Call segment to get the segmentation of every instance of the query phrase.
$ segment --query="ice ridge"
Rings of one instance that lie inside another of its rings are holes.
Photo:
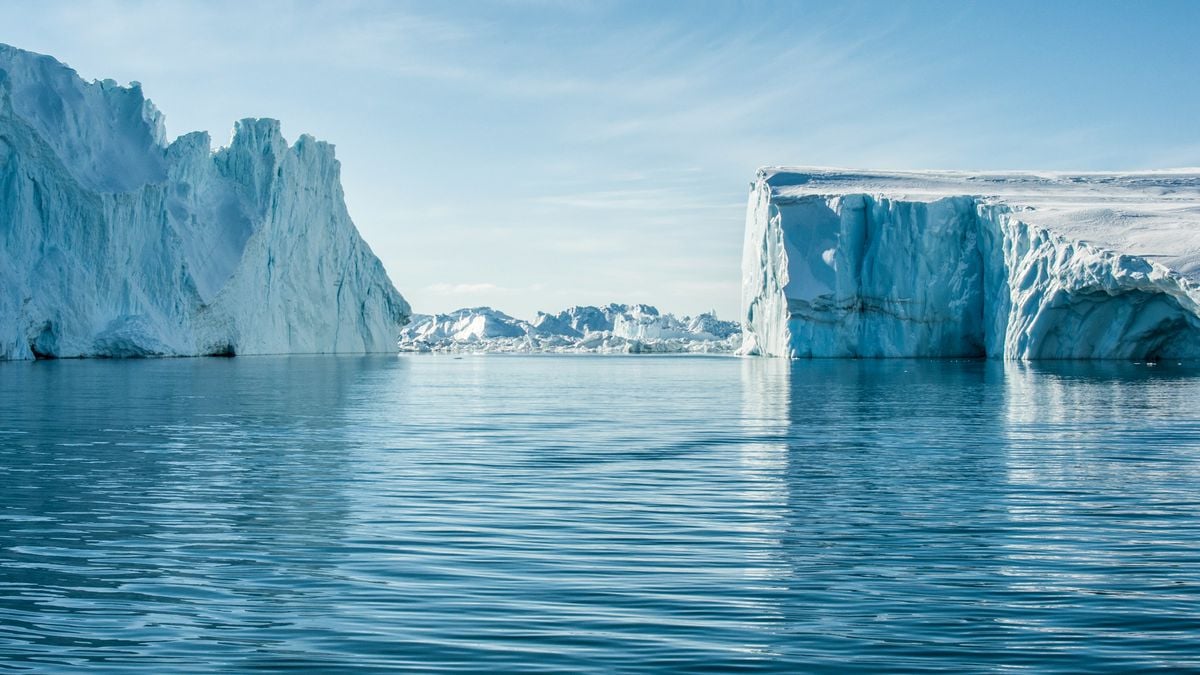
[[[661,313],[653,306],[641,304],[628,305],[615,303],[604,306],[574,306],[556,313],[539,312],[533,321],[522,320],[488,307],[464,308],[447,314],[415,315],[411,324],[403,329],[398,344],[401,352],[634,353],[731,353],[740,344],[741,330],[736,322],[720,320],[712,313],[680,317]]]

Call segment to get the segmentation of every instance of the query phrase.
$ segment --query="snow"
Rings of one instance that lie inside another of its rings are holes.
[[[634,353],[729,353],[737,348],[742,335],[737,322],[721,321],[712,313],[679,318],[648,305],[610,304],[604,307],[575,306],[553,314],[540,312],[532,322],[518,319],[488,307],[464,308],[448,314],[414,316],[412,322],[402,332],[398,344],[401,352]]]
[[[136,84],[124,88],[111,81],[86,83],[71,69],[53,59],[0,44],[0,287],[0,359],[67,357],[390,351],[410,310],[349,218],[340,184],[340,168],[331,146],[304,135],[289,146],[276,120],[250,119],[237,122],[231,146],[213,151],[208,133],[191,132],[166,145],[161,115]]]
[[[1200,351],[1200,169],[1133,173],[1039,173],[892,172],[810,168],[768,168],[760,170],[750,193],[743,264],[743,308],[747,333],[742,352],[795,357],[922,357],[985,356],[1012,359],[1075,358],[1196,358]]]

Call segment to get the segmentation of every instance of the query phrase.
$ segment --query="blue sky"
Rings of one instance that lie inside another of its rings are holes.
[[[350,212],[400,289],[420,313],[487,304],[522,317],[572,304],[645,301],[682,314],[712,309],[731,319],[738,311],[742,233],[747,185],[758,165],[807,164],[877,168],[1023,169],[1135,169],[1200,165],[1200,2],[775,2],[251,2],[1,2],[0,41],[56,56],[89,78],[137,80],[166,115],[169,137],[202,128],[224,145],[236,119],[253,115],[280,118],[289,141],[306,132],[336,144]]]

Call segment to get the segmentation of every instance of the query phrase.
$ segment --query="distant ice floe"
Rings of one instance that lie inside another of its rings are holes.
[[[413,316],[411,323],[402,330],[398,344],[400,352],[599,353],[732,353],[741,343],[741,329],[739,323],[720,320],[712,313],[680,318],[659,312],[654,306],[611,304],[603,307],[577,306],[552,314],[539,312],[533,321],[518,319],[488,307],[467,308],[446,314]]]

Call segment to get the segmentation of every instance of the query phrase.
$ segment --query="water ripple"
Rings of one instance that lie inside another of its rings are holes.
[[[224,671],[261,669],[563,672],[568,671],[979,672],[1013,668],[1050,672],[1200,668],[1200,369],[1187,365],[1063,364],[1035,367],[969,362],[805,362],[700,358],[414,357],[396,358],[261,358],[0,364],[0,670]]]

